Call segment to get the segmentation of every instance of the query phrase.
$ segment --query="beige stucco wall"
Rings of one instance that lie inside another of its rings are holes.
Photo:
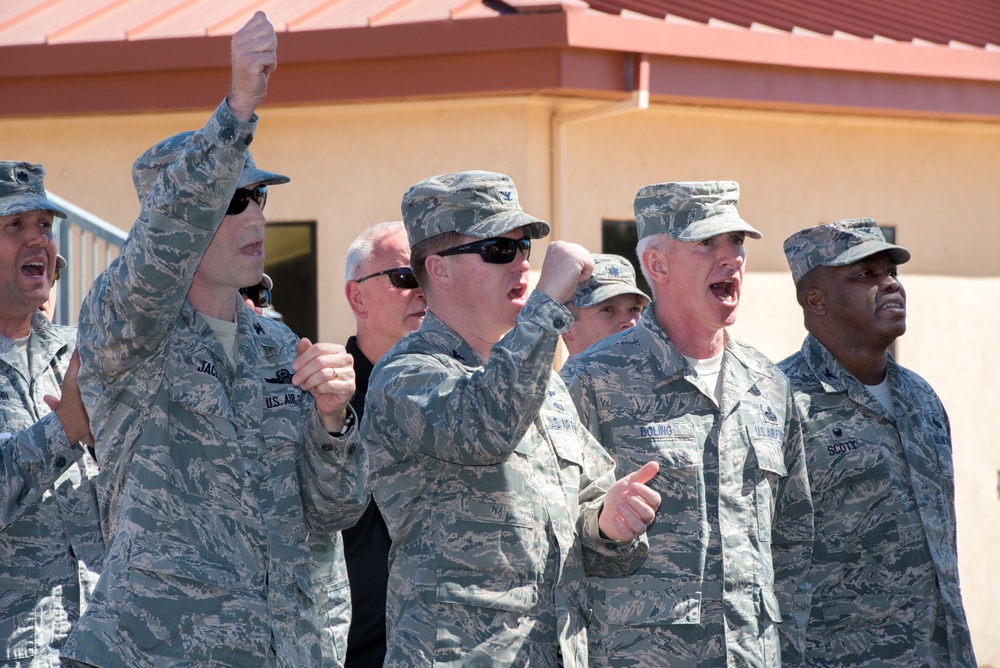
[[[992,566],[993,551],[1000,542],[1000,430],[992,419],[992,378],[1000,360],[992,339],[1000,330],[1000,316],[989,300],[1000,287],[1000,266],[995,255],[1000,233],[995,197],[1000,176],[1000,124],[899,120],[654,105],[653,109],[567,126],[565,145],[568,189],[559,234],[597,250],[602,218],[631,218],[631,199],[638,185],[667,180],[737,179],[742,187],[741,213],[765,234],[764,240],[748,242],[749,273],[740,320],[733,333],[778,360],[797,348],[804,333],[779,244],[788,234],[804,226],[843,217],[868,215],[897,228],[897,240],[915,254],[902,271],[910,299],[909,332],[898,343],[898,359],[931,381],[950,410],[955,440],[960,562],[966,602],[981,664],[1000,665],[1000,632],[989,622],[1000,617],[1000,576]],[[265,109],[253,149],[259,165],[292,175],[293,183],[272,192],[266,213],[271,221],[318,221],[319,281],[328,296],[319,306],[320,338],[343,342],[354,327],[340,289],[346,245],[366,225],[399,217],[399,198],[407,186],[424,177],[448,171],[479,168],[506,172],[517,182],[524,208],[551,221],[553,214],[552,112],[580,110],[594,104],[545,98],[496,99],[325,107]],[[48,170],[48,188],[125,229],[138,213],[128,171],[133,159],[150,144],[172,132],[200,126],[207,111],[106,118],[0,120],[0,145],[4,158],[42,162]]]

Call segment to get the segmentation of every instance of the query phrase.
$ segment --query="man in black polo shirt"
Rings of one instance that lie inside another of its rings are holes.
[[[374,365],[401,337],[419,328],[425,312],[424,296],[409,268],[410,250],[402,222],[387,222],[368,228],[352,243],[347,254],[345,274],[345,294],[357,321],[356,335],[351,337],[345,347],[354,359],[356,391],[351,403],[360,420],[363,416],[368,380]],[[386,649],[385,603],[388,573],[387,560],[391,543],[386,526],[373,499],[356,526],[342,532],[351,590],[352,618],[348,640],[346,668],[381,667]]]

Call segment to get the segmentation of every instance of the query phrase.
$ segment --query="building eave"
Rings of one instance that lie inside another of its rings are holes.
[[[777,109],[1000,121],[1000,51],[895,43],[670,22],[580,10],[279,33],[279,68],[268,94],[268,105],[328,104],[467,96],[541,94],[618,99],[630,94],[632,54],[647,54],[650,65],[650,95],[654,101]],[[0,48],[0,90],[5,102],[0,117],[129,113],[214,107],[228,80],[229,36],[217,36],[8,46]]]

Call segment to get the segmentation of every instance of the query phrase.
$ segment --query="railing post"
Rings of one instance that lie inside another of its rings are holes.
[[[63,325],[75,324],[76,316],[75,308],[83,299],[93,279],[111,263],[111,247],[120,249],[128,235],[113,225],[47,190],[47,198],[68,213],[67,219],[57,219],[56,235],[60,254],[67,259],[67,268],[60,276],[54,322]],[[98,251],[98,246],[102,241],[105,245],[102,264],[98,264],[102,256]],[[73,236],[78,236],[77,252],[73,252]],[[91,282],[87,277],[88,261],[92,272]]]

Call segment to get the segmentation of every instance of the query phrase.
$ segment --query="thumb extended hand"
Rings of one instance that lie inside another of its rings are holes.
[[[60,398],[53,395],[47,395],[42,398],[51,411],[55,412],[58,407],[60,403]]]
[[[644,484],[653,479],[658,472],[659,468],[658,462],[654,461],[650,461],[645,464],[639,469],[628,475],[629,483],[635,482]]]

